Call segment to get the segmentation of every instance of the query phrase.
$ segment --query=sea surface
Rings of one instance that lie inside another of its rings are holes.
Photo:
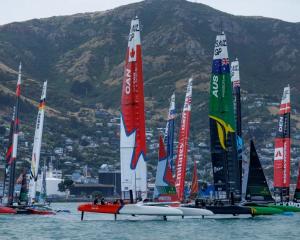
[[[25,215],[0,215],[0,240],[14,239],[31,240],[69,239],[75,240],[79,239],[90,240],[96,239],[115,240],[141,240],[148,239],[153,240],[174,240],[178,239],[182,240],[189,239],[187,240],[199,239],[204,240],[208,239],[215,240],[251,239],[260,240],[291,239],[296,240],[300,239],[300,213],[287,213],[283,215],[264,216],[245,219],[182,219],[177,217],[169,218],[168,221],[164,221],[160,218],[156,217],[139,217],[135,220],[131,217],[121,217],[115,222],[112,215],[106,215],[86,213],[84,217],[84,221],[80,221],[80,214],[76,209],[79,203],[53,203],[51,208],[60,210],[67,209],[72,213],[61,213],[51,216]]]

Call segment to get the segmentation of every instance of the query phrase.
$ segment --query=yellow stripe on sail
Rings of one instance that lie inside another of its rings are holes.
[[[222,147],[222,148],[226,150],[225,141],[223,129],[221,125],[219,125],[221,124],[217,122],[217,127],[219,139],[220,143]]]
[[[222,148],[225,150],[226,150],[225,141],[227,138],[229,132],[235,132],[233,128],[228,124],[227,124],[221,119],[211,115],[209,115],[209,117],[215,120],[216,120],[217,124],[217,128],[219,140]],[[224,132],[225,129],[225,134]]]

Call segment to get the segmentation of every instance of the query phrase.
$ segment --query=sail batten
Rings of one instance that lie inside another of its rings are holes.
[[[121,176],[121,187],[123,198],[129,198],[129,191],[132,191],[134,199],[139,197],[146,198],[147,194],[147,183],[146,152],[145,122],[144,103],[144,93],[142,63],[141,41],[140,38],[140,26],[139,19],[137,18],[131,21],[131,25],[126,56],[123,81],[121,103],[120,143]]]
[[[175,184],[177,195],[179,200],[182,201],[184,200],[184,192],[185,180],[187,160],[188,142],[190,126],[191,103],[192,101],[192,83],[193,79],[191,77],[188,82],[187,90],[183,109],[182,114],[180,129],[179,135],[179,139],[177,151],[176,168],[176,179]]]

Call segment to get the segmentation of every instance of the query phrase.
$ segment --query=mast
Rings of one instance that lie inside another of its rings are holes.
[[[242,127],[241,106],[240,81],[239,64],[238,58],[236,58],[235,61],[231,62],[231,80],[233,88],[234,103],[236,126],[237,149],[238,155],[239,167],[240,181],[240,185],[242,196],[243,200],[244,199],[246,191],[247,178],[248,174],[248,165],[247,163],[243,164],[243,149],[244,145],[242,135]]]
[[[154,194],[154,198],[162,202],[167,202],[176,201],[177,199],[176,191],[175,186],[175,181],[172,174],[172,170],[169,162],[168,161],[168,156],[166,152],[165,147],[163,140],[163,138],[160,134],[159,139],[159,145],[158,162],[156,175],[155,184]]]
[[[146,154],[145,120],[144,105],[144,90],[142,64],[142,58],[140,34],[140,25],[138,17],[131,21],[131,25],[125,62],[123,84],[122,88],[121,109],[120,136],[120,149],[121,171],[121,186],[123,198],[128,198],[131,190],[133,193],[133,198],[136,199],[140,197],[145,198],[147,197],[147,170],[145,158]]]
[[[172,170],[173,170],[174,162],[174,154],[173,156],[174,150],[174,138],[175,120],[176,115],[175,104],[175,93],[173,93],[171,97],[171,98],[168,115],[168,119],[165,130],[164,137],[164,142],[167,146],[167,153],[168,161],[170,165]]]
[[[210,85],[210,97],[209,112],[210,130],[211,156],[213,169],[213,173],[216,198],[221,199],[231,199],[234,194],[234,198],[239,200],[241,194],[240,189],[240,175],[239,166],[237,158],[237,149],[235,129],[234,112],[232,94],[232,89],[230,77],[230,71],[226,37],[224,33],[216,36],[212,68],[212,73]]]
[[[179,201],[183,201],[184,199],[184,190],[186,170],[187,160],[188,142],[190,126],[191,103],[192,101],[192,83],[193,79],[191,77],[188,82],[184,105],[182,114],[180,131],[179,135],[179,139],[177,151],[176,168],[176,178],[175,185],[177,194]]]
[[[197,198],[198,194],[199,186],[198,188],[198,183],[197,168],[197,164],[195,160],[194,161],[194,166],[193,173],[192,182],[190,194],[191,198]]]
[[[281,201],[289,201],[289,196],[290,174],[290,149],[291,145],[290,134],[290,114],[291,110],[290,99],[290,87],[288,86],[284,88],[284,90],[279,111],[279,118],[277,134],[275,139],[274,162],[274,189],[275,199],[279,197]]]
[[[4,182],[4,193],[3,197],[8,199],[7,200],[7,205],[11,205],[13,204],[14,196],[15,176],[15,172],[17,153],[18,138],[19,130],[19,104],[20,100],[21,84],[21,72],[22,66],[20,62],[19,68],[17,85],[16,90],[16,105],[14,106],[13,115],[11,123],[11,128],[9,144],[8,149],[6,155],[6,170]],[[8,184],[7,181],[7,177],[8,179]]]
[[[43,85],[43,87],[40,101],[38,109],[38,113],[37,117],[35,133],[34,140],[32,155],[31,166],[30,176],[29,191],[29,204],[33,203],[37,200],[36,197],[37,184],[39,167],[40,155],[41,146],[42,142],[42,138],[44,121],[45,107],[46,101],[47,81],[45,81]]]
[[[264,201],[271,202],[274,200],[273,199],[268,186],[263,170],[257,153],[254,144],[254,143],[251,139],[250,146],[250,155],[249,174],[246,195],[246,200],[251,201]]]

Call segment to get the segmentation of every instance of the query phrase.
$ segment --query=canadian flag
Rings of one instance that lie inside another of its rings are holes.
[[[283,147],[279,147],[281,148],[275,148],[274,156],[274,160],[283,160]]]

